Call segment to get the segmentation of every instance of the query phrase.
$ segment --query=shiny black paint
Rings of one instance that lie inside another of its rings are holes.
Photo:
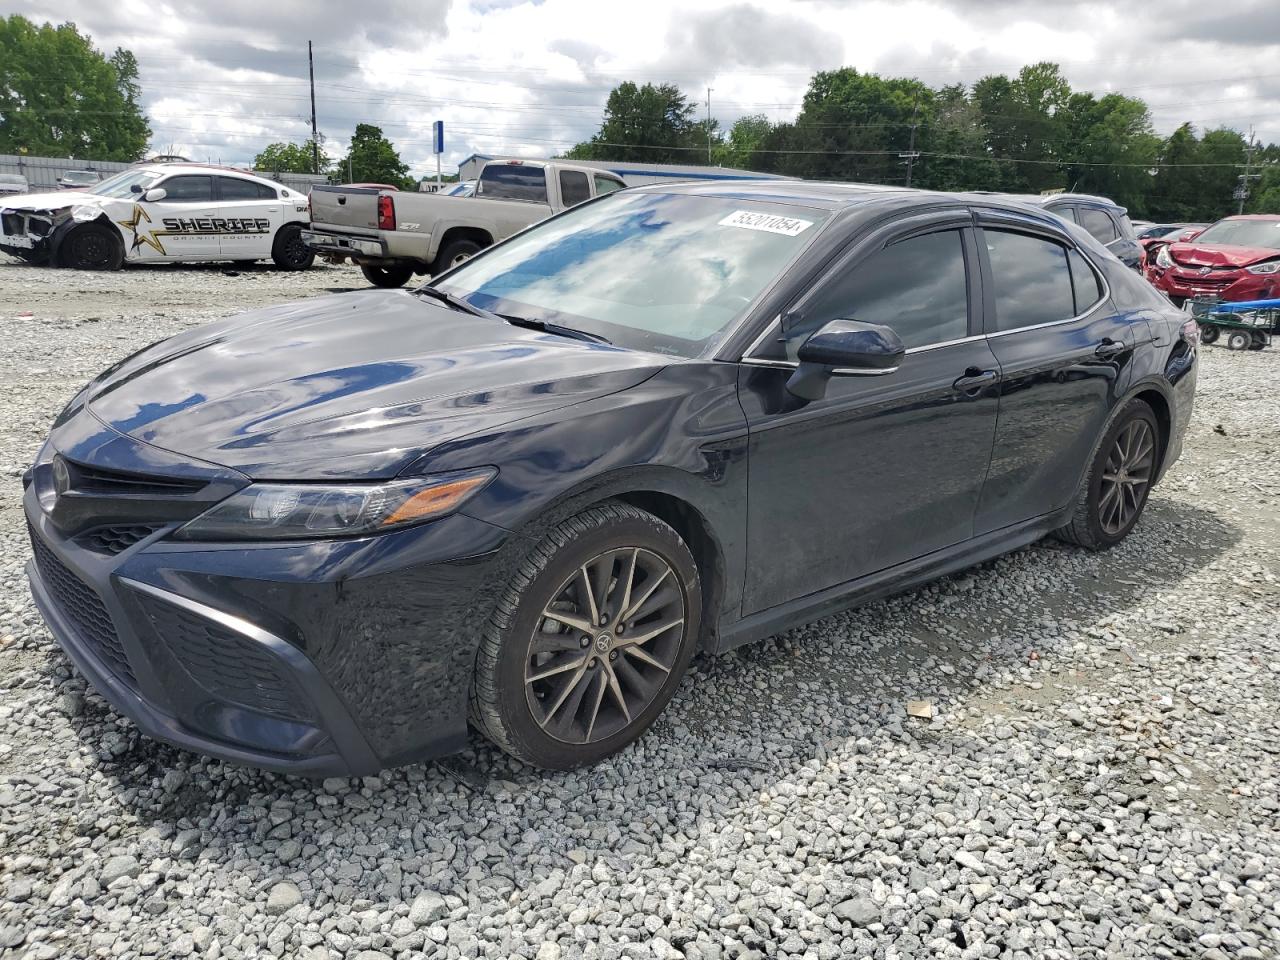
[[[1091,315],[1058,329],[985,337],[989,300],[976,238],[977,207],[1002,209],[996,201],[821,184],[670,186],[725,196],[801,197],[837,211],[800,261],[749,307],[741,325],[697,358],[679,359],[570,340],[465,315],[407,293],[370,291],[275,308],[203,327],[135,354],[79,395],[59,419],[23,500],[35,533],[104,598],[139,674],[142,695],[116,689],[80,646],[33,571],[33,585],[54,630],[95,684],[153,735],[235,760],[304,773],[361,772],[457,749],[465,742],[467,693],[479,631],[500,590],[547,528],[591,503],[622,496],[668,517],[696,547],[705,598],[706,647],[713,652],[961,567],[1025,543],[1062,523],[1069,490],[1109,417],[1132,395],[1164,405],[1170,432],[1162,469],[1179,451],[1194,393],[1195,345],[1180,331],[1181,316],[1120,274],[1130,273],[1079,230],[1070,234],[1107,275],[1111,297]],[[253,480],[369,480],[495,465],[499,476],[457,515],[381,536],[329,541],[226,545],[171,542],[163,531],[111,558],[78,547],[73,535],[105,510],[141,516],[148,505],[87,502],[45,510],[53,450],[75,462],[134,473],[199,479],[201,504],[216,501]],[[906,353],[897,370],[880,376],[832,376],[822,400],[807,402],[786,391],[793,364],[740,362],[779,315],[801,303],[833,268],[885,239],[940,224],[965,228],[970,275],[970,337]],[[324,711],[321,726],[302,731],[233,712],[193,691],[136,605],[129,582],[151,585],[238,617],[282,639],[297,651],[299,674]],[[1056,218],[1008,205],[1033,228],[1062,234]],[[1126,349],[1100,358],[1095,349],[1110,338]]]

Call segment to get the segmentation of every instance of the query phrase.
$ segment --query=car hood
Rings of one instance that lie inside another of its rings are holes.
[[[634,386],[666,365],[669,358],[545,334],[457,311],[402,291],[372,291],[335,295],[248,313],[162,341],[121,362],[90,385],[86,404],[93,415],[122,434],[185,456],[235,469],[254,479],[370,479],[393,476],[440,443]]]
[[[1179,264],[1188,266],[1241,267],[1280,257],[1280,249],[1275,248],[1206,243],[1202,244],[1194,241],[1171,243],[1168,248],[1171,257]]]
[[[59,190],[43,193],[26,193],[4,201],[3,205],[6,209],[37,210],[52,210],[70,206],[74,204],[87,203],[101,204],[106,198],[83,191],[75,190]]]

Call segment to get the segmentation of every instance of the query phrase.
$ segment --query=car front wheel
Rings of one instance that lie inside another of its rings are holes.
[[[1158,424],[1151,408],[1144,400],[1132,400],[1114,420],[1096,451],[1078,497],[1071,521],[1056,532],[1061,539],[1094,550],[1108,549],[1123,540],[1136,524],[1144,509],[1157,470],[1161,439]]]
[[[672,527],[656,517],[627,504],[611,502],[591,508],[553,528],[530,553],[499,600],[480,646],[471,698],[472,722],[503,750],[525,762],[545,768],[569,769],[598,761],[622,749],[645,731],[671,698],[696,647],[700,628],[701,594],[697,566],[686,544]]]
[[[75,269],[90,270],[119,270],[124,262],[124,248],[119,236],[114,230],[98,223],[88,223],[74,229],[61,243],[60,260],[64,266]]]

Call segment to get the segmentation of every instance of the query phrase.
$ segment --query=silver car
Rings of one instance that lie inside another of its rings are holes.
[[[18,174],[0,174],[0,195],[12,195],[25,194],[29,192],[29,185],[25,176]]]
[[[57,181],[58,188],[66,189],[82,190],[93,186],[102,180],[101,174],[91,170],[67,170]]]

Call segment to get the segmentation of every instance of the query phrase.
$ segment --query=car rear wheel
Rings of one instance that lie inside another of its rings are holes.
[[[552,769],[568,769],[600,761],[640,737],[671,698],[697,645],[700,627],[701,595],[697,566],[686,544],[669,524],[630,505],[614,502],[593,507],[553,528],[530,554],[500,598],[481,642],[472,691],[472,722],[504,751],[529,764]]]
[[[1205,324],[1200,327],[1200,333],[1199,337],[1201,342],[1207,345],[1216,342],[1219,338],[1220,333],[1219,328],[1211,324]]]
[[[399,266],[386,267],[374,265],[362,265],[360,269],[365,278],[373,285],[382,288],[397,288],[403,286],[413,275],[413,267]]]
[[[446,244],[437,257],[434,266],[433,273],[438,274],[457,266],[469,259],[483,249],[481,245],[471,240],[459,239]]]
[[[114,230],[97,223],[88,223],[74,229],[62,242],[60,250],[60,260],[64,266],[75,269],[90,270],[119,270],[124,262],[124,246],[119,236]]]
[[[1097,449],[1079,494],[1071,521],[1055,533],[1059,538],[1092,550],[1108,549],[1122,541],[1136,524],[1144,509],[1157,469],[1161,440],[1158,423],[1150,406],[1142,400],[1132,400],[1115,419]]]
[[[302,241],[302,229],[300,224],[285,224],[277,233],[272,247],[272,261],[278,269],[289,271],[303,270],[312,267],[316,254]]]
[[[1229,333],[1226,346],[1231,350],[1244,350],[1248,349],[1252,341],[1251,335],[1244,331],[1236,330]]]

